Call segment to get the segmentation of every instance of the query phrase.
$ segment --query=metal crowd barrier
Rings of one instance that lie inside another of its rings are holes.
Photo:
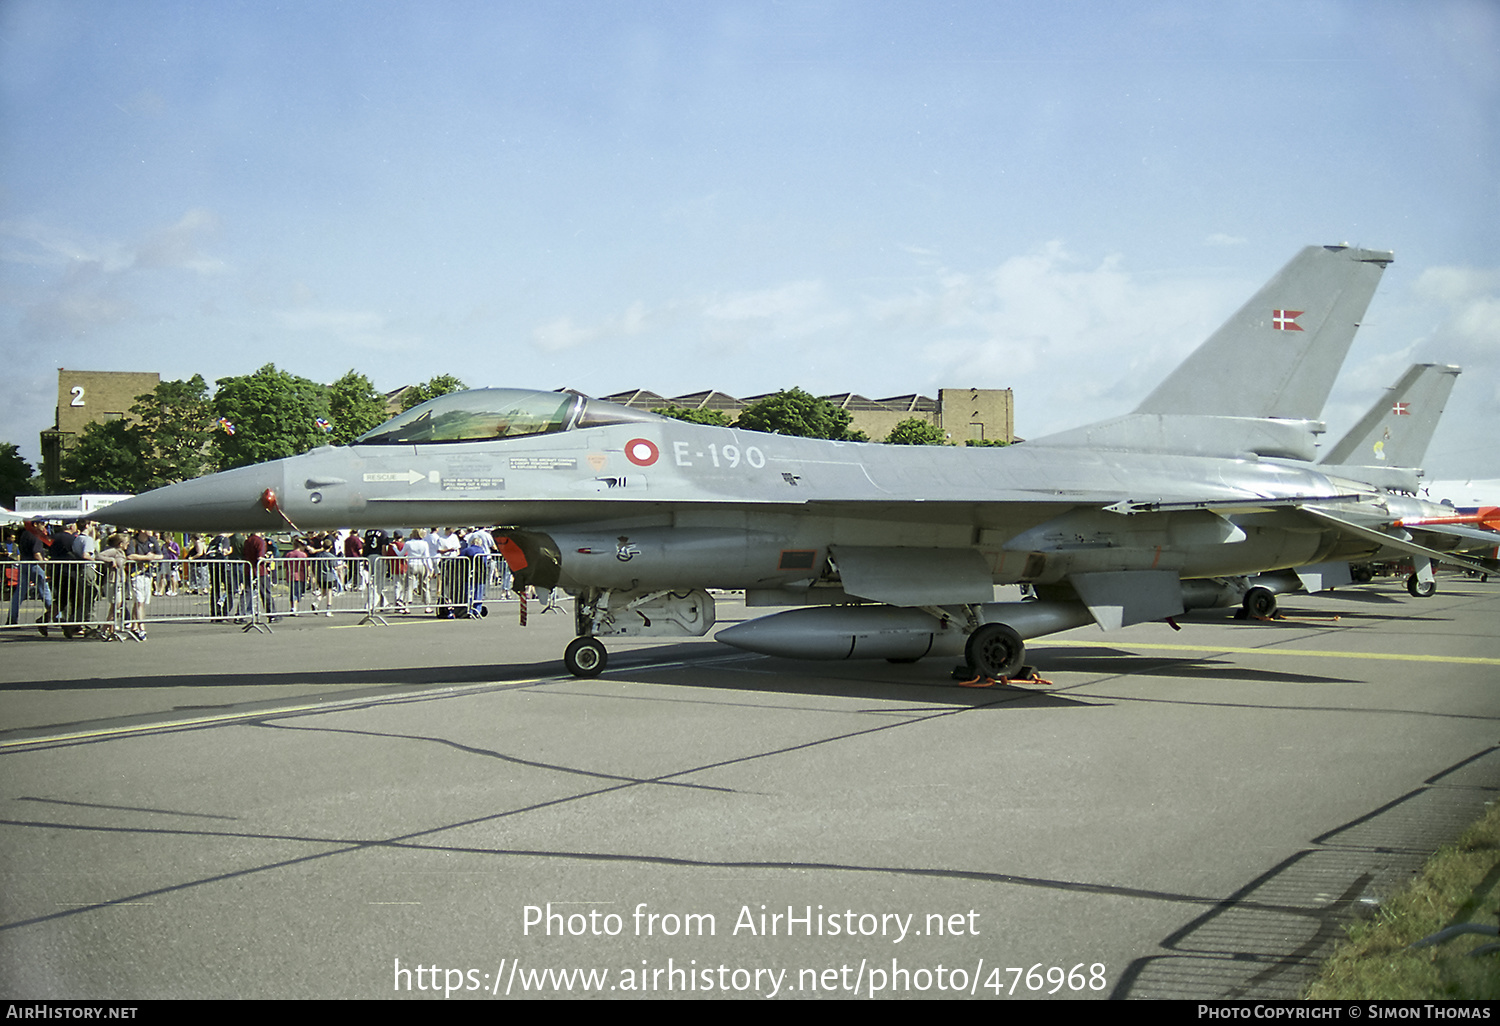
[[[60,630],[67,636],[88,632],[100,637],[142,640],[151,624],[170,622],[232,623],[246,630],[264,630],[283,617],[359,615],[363,622],[386,623],[389,615],[441,616],[474,620],[488,614],[487,603],[505,599],[509,576],[497,555],[433,557],[415,566],[398,557],[318,557],[279,556],[260,560],[255,566],[239,559],[201,559],[176,562],[128,563],[124,574],[98,561],[0,562],[0,604],[7,616],[2,630]]]
[[[500,598],[504,582],[496,575],[503,562],[495,555],[430,557],[421,561],[382,556],[369,558],[371,582],[366,612],[373,616],[398,615],[435,615],[461,619],[476,619],[488,614],[486,603]]]
[[[69,637],[81,634],[104,637],[112,636],[120,627],[124,579],[107,565],[84,561],[24,561],[9,559],[0,561],[0,607],[4,616],[2,631],[38,630],[45,635],[56,629]]]

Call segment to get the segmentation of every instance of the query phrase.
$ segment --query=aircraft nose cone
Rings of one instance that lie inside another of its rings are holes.
[[[285,475],[282,462],[278,462],[228,471],[160,488],[106,507],[97,518],[107,523],[128,527],[192,531],[272,531],[286,526],[281,514],[267,509],[262,496],[270,488],[279,499],[285,492]]]

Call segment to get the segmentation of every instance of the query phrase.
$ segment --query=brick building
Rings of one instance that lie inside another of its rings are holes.
[[[60,489],[59,472],[62,457],[89,422],[103,422],[126,418],[137,396],[153,391],[160,382],[160,374],[153,372],[114,372],[73,370],[60,368],[58,372],[58,399],[54,427],[40,433],[43,479],[48,493]]]

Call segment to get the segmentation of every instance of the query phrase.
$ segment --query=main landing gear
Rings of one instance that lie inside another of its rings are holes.
[[[1275,594],[1267,588],[1257,586],[1249,589],[1245,594],[1242,604],[1242,610],[1243,618],[1265,620],[1272,619],[1275,615],[1277,608],[1277,600]]]
[[[1411,596],[1419,598],[1431,597],[1437,590],[1437,585],[1434,574],[1434,564],[1429,560],[1420,560],[1415,563],[1413,573],[1407,578],[1406,585],[1408,591]]]
[[[977,676],[997,679],[1014,677],[1023,666],[1025,655],[1024,642],[1015,630],[1003,623],[985,623],[974,630],[965,645],[965,658],[968,668]]]
[[[1435,580],[1422,580],[1418,574],[1411,574],[1406,581],[1406,587],[1411,596],[1420,598],[1431,597],[1436,593],[1437,587]]]

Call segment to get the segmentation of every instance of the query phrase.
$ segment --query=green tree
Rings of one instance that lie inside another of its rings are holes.
[[[356,438],[389,419],[384,395],[377,391],[367,377],[352,369],[328,387],[328,395],[332,430],[327,439],[337,445],[347,445]]]
[[[670,418],[692,423],[726,427],[732,425],[729,417],[722,411],[709,409],[687,408],[670,405],[665,407],[653,408],[650,412]]]
[[[61,459],[61,477],[65,487],[82,492],[121,493],[137,493],[146,490],[147,467],[140,454],[141,442],[139,434],[122,418],[108,421],[88,423]]]
[[[737,418],[735,426],[745,429],[792,436],[853,441],[867,441],[863,432],[849,430],[851,415],[839,406],[797,388],[780,391],[746,407]]]
[[[944,445],[949,443],[943,430],[924,418],[909,418],[895,425],[885,440],[886,444],[907,445]]]
[[[0,442],[0,504],[13,509],[18,495],[32,494],[33,467],[19,453],[17,444]]]
[[[298,454],[328,443],[328,437],[315,421],[329,416],[327,388],[319,383],[280,370],[268,363],[253,374],[219,379],[212,403],[213,414],[233,426],[233,434],[221,426],[213,431],[214,444],[219,453],[220,469],[231,469]]]
[[[155,488],[196,477],[215,469],[215,455],[210,442],[213,419],[207,385],[201,375],[194,375],[191,379],[160,382],[152,392],[138,396],[131,408],[131,422],[125,433],[136,441],[140,464],[138,478],[141,489]]]
[[[424,383],[414,385],[402,396],[401,407],[403,413],[424,402],[442,395],[464,390],[468,387],[459,379],[454,376],[445,374],[437,376]]]
[[[969,439],[964,442],[965,446],[982,447],[1002,447],[1007,446],[1011,443],[1001,439]]]

